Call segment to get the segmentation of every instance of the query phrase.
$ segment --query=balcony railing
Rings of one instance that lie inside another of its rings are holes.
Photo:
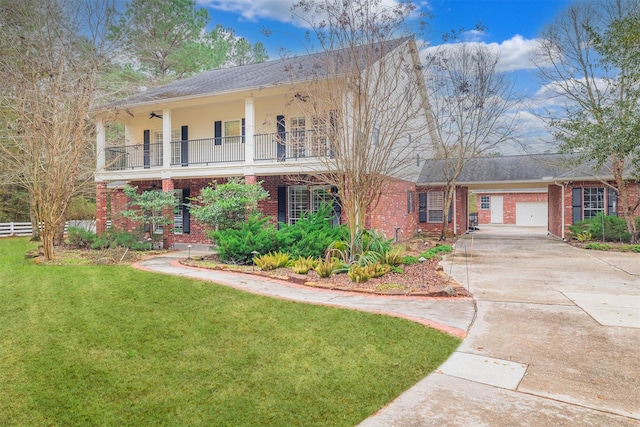
[[[325,136],[319,136],[313,130],[297,131],[255,135],[254,161],[283,161],[332,156]],[[234,162],[244,162],[246,158],[244,137],[235,137],[212,138],[178,141],[171,142],[171,166],[207,165]],[[126,145],[106,148],[106,170],[110,171],[129,170],[161,167],[163,160],[163,150],[162,143]]]
[[[326,136],[317,134],[314,130],[283,132],[268,134],[263,134],[255,135],[255,153],[254,160],[268,160],[285,161],[289,159],[313,158],[326,157],[331,155]]]
[[[172,154],[171,161],[172,166],[180,165],[184,166],[232,162],[243,162],[245,159],[245,150],[244,137],[239,136],[229,137],[213,138],[189,140],[172,142],[171,147]]]
[[[151,143],[149,144],[140,144],[115,147],[109,147],[105,149],[105,169],[111,171],[158,167],[162,166],[163,154],[163,148],[161,143]]]

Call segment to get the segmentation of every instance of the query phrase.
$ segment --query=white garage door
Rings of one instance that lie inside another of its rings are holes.
[[[548,206],[546,202],[516,202],[516,225],[523,226],[547,226],[548,222]]]

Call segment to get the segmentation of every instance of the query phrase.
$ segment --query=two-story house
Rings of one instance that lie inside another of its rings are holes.
[[[270,197],[260,203],[259,208],[275,222],[294,223],[303,213],[316,210],[322,201],[335,200],[335,189],[323,182],[314,185],[314,177],[331,167],[330,160],[334,155],[329,137],[334,123],[351,121],[357,97],[343,92],[343,99],[333,101],[323,114],[314,114],[300,106],[324,87],[327,91],[353,77],[341,74],[339,65],[359,60],[358,49],[364,49],[378,55],[373,63],[365,63],[362,67],[377,67],[375,73],[388,73],[389,79],[398,82],[415,72],[415,81],[420,81],[420,67],[414,40],[410,37],[382,42],[372,50],[370,45],[347,52],[324,52],[236,67],[209,71],[140,93],[94,110],[97,127],[97,230],[102,233],[109,219],[118,228],[133,228],[132,224],[117,214],[125,207],[127,200],[121,189],[125,183],[146,190],[174,191],[179,201],[171,231],[164,230],[165,244],[208,243],[203,226],[190,217],[188,204],[205,186],[233,177],[244,177],[248,183],[262,182]],[[396,157],[401,153],[412,160],[389,178],[389,185],[380,190],[380,203],[367,214],[366,225],[398,239],[411,237],[417,230],[416,183],[420,170],[420,159],[428,156],[429,150],[424,125],[425,114],[418,111],[428,105],[424,91],[419,89],[396,90],[384,98],[394,98],[397,106],[404,102],[419,106],[416,116],[392,131],[403,135],[389,157]],[[375,124],[366,138],[375,150],[383,124]],[[396,111],[378,111],[380,117],[393,117],[409,111],[401,108]],[[115,140],[110,136],[114,129],[120,129],[122,138]],[[340,220],[340,203],[335,203],[335,215]],[[397,58],[401,59],[406,72],[399,69]],[[309,86],[321,80],[324,85]]]

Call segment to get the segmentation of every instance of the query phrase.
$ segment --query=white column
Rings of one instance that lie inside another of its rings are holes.
[[[456,202],[457,198],[457,188],[458,187],[454,186],[453,199],[453,234],[457,236],[457,204]]]
[[[105,153],[106,143],[105,135],[104,122],[102,118],[96,118],[96,171],[104,171],[106,163],[106,157]]]
[[[254,163],[255,145],[254,135],[255,133],[255,122],[254,97],[246,97],[245,100],[245,163],[252,164]]]
[[[171,113],[171,109],[163,109],[163,160],[163,169],[169,169],[171,165],[171,138],[172,130]]]

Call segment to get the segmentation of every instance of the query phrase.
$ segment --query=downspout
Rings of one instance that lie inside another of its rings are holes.
[[[454,236],[457,236],[457,205],[456,201],[457,197],[457,187],[454,186],[453,199],[453,232]]]
[[[564,183],[560,184],[556,181],[554,181],[554,184],[561,187],[562,189],[562,193],[561,198],[562,202],[561,213],[561,238],[564,242],[566,240],[565,237],[565,185]]]

